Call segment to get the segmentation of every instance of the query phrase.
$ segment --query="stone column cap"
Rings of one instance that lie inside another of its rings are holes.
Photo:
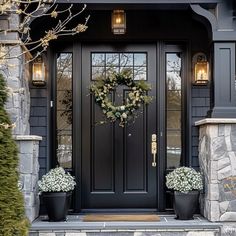
[[[195,122],[195,126],[199,126],[209,124],[236,124],[236,118],[206,118]]]
[[[40,141],[42,140],[42,136],[32,135],[13,135],[13,138],[18,141]]]

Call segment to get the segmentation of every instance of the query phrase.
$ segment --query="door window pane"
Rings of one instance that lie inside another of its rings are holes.
[[[144,53],[135,53],[134,56],[134,66],[146,66],[147,62],[146,64],[147,59],[147,55]]]
[[[134,69],[134,80],[147,80],[146,75],[147,75],[146,68],[146,67],[141,66],[139,67],[135,66]]]
[[[147,80],[147,53],[135,53],[132,52],[128,53],[92,53],[91,57],[92,73],[92,80],[96,80],[103,77],[108,76],[112,73],[117,72],[121,72],[125,70],[130,70],[132,76],[134,80]]]
[[[123,66],[133,66],[133,53],[121,53],[120,56],[120,65]]]
[[[107,53],[105,54],[106,58],[106,66],[118,66],[119,64],[119,54],[117,53]]]
[[[104,68],[105,64],[105,55],[102,53],[93,53],[92,56],[92,66],[103,66]]]
[[[182,120],[182,89],[181,66],[181,55],[178,53],[167,53],[166,56],[166,112],[167,128],[166,126],[167,140],[166,154],[167,160],[167,169],[172,169],[180,166],[181,157],[182,151],[182,126],[181,128]]]
[[[105,67],[94,67],[96,66],[92,67],[92,79],[95,80],[103,77],[104,75],[105,77]]]
[[[72,53],[61,53],[58,55],[57,62],[56,87],[56,148],[57,160],[60,166],[70,169],[72,168]]]

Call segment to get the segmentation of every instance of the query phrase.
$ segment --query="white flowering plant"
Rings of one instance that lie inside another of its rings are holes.
[[[70,173],[66,173],[64,169],[61,167],[57,167],[55,168],[50,170],[47,174],[43,175],[41,180],[38,181],[39,191],[42,192],[68,192],[73,190],[76,184],[76,183],[73,176],[70,175]]]
[[[203,184],[202,177],[201,173],[198,172],[192,168],[188,167],[181,167],[177,168],[173,171],[166,175],[166,184],[167,188],[184,193],[188,193],[189,191],[198,190],[202,190],[203,188]]]

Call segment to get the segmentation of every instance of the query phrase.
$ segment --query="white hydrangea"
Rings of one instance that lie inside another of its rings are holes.
[[[76,183],[73,176],[70,175],[70,173],[66,173],[64,169],[61,167],[56,167],[58,168],[51,169],[47,174],[43,175],[42,179],[38,181],[38,184],[40,192],[68,192],[73,190],[76,184]]]
[[[202,177],[201,173],[198,172],[192,168],[186,167],[180,167],[169,173],[166,177],[166,184],[167,188],[172,189],[176,191],[180,191],[181,192],[186,193],[193,190],[199,190],[203,189],[203,184]]]

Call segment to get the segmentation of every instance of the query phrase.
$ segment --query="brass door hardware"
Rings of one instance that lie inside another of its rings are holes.
[[[156,134],[152,134],[151,150],[153,156],[152,167],[156,167],[156,161],[157,147],[157,136]]]

